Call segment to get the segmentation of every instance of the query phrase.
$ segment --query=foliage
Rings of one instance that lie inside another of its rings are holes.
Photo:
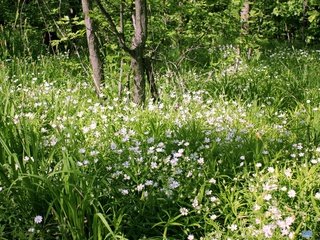
[[[105,94],[109,97],[102,102],[94,97],[94,89],[87,84],[86,76],[81,75],[81,64],[67,56],[40,57],[36,60],[26,59],[12,59],[4,63],[0,71],[1,88],[0,117],[0,198],[2,203],[0,217],[1,227],[0,234],[3,239],[222,239],[228,237],[235,239],[273,239],[302,238],[311,234],[316,238],[319,230],[316,220],[319,216],[319,148],[320,144],[318,84],[317,80],[319,52],[288,49],[264,53],[258,61],[248,62],[234,73],[220,67],[211,77],[185,73],[182,77],[169,72],[162,79],[162,102],[155,104],[150,101],[143,109],[127,102],[129,96],[124,96],[120,99],[115,96],[115,89],[105,88]],[[284,89],[292,91],[289,99],[284,100]],[[177,78],[185,80],[185,89],[180,88],[180,82]],[[117,71],[110,69],[118,79]],[[246,82],[248,76],[253,77]]]

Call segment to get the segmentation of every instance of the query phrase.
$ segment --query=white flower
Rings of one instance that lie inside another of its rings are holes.
[[[156,169],[158,166],[156,162],[151,162],[151,169]]]
[[[236,224],[233,224],[227,227],[232,231],[236,231],[238,228]]]
[[[253,210],[256,211],[260,210],[261,208],[261,206],[257,204],[256,203],[253,207]]]
[[[120,191],[122,195],[128,195],[129,191],[126,189],[121,189]]]
[[[287,226],[289,227],[291,225],[293,225],[291,224],[295,221],[295,217],[293,216],[289,216],[291,217],[287,217],[285,220]]]
[[[112,142],[110,145],[111,150],[115,150],[117,147],[116,143]]]
[[[200,158],[197,160],[198,164],[203,165],[204,163],[204,159],[202,158]]]
[[[182,214],[180,215],[187,216],[189,212],[187,208],[180,208],[180,212]]]
[[[314,199],[320,200],[320,192],[317,192],[314,197],[316,198]]]
[[[96,122],[92,122],[90,125],[90,129],[92,130],[96,129],[97,125]]]
[[[270,194],[268,194],[264,196],[264,200],[268,201],[272,199],[272,195]]]
[[[138,192],[143,190],[145,186],[144,184],[139,184],[136,189],[137,189]]]
[[[272,167],[268,167],[268,169],[267,169],[269,173],[274,173],[275,169]]]
[[[258,168],[262,167],[262,163],[256,163],[256,167]]]
[[[296,194],[295,190],[292,190],[292,189],[288,191],[288,195],[290,198],[294,198],[296,195]]]
[[[195,240],[194,235],[191,234],[187,236],[189,237],[186,239],[190,240],[194,240],[194,238]]]
[[[83,148],[80,148],[79,151],[79,153],[83,154],[84,153],[87,151]]]
[[[43,218],[42,216],[38,215],[34,218],[34,222],[37,224],[40,224],[42,222]]]
[[[213,178],[212,177],[209,181],[209,183],[214,184],[216,184],[216,180]]]
[[[285,169],[284,174],[288,177],[290,178],[292,175],[292,170],[290,168],[286,168],[288,169]]]
[[[271,238],[273,234],[273,229],[274,231],[275,226],[271,224],[263,226],[263,229],[262,230],[266,238]]]
[[[213,220],[217,219],[218,216],[214,214],[210,216],[210,219]]]

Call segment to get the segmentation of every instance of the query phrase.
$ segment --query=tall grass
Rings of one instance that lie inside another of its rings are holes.
[[[41,57],[35,60],[13,59],[4,63],[0,71],[0,190],[1,209],[0,214],[0,238],[5,239],[243,239],[308,239],[319,238],[320,196],[319,172],[320,168],[319,118],[319,70],[317,63],[320,57],[319,51],[286,50],[267,52],[257,61],[246,62],[239,71],[231,73],[222,68],[212,69],[211,74],[170,73],[158,78],[161,85],[162,102],[155,104],[150,100],[143,109],[127,101],[127,96],[118,99],[116,89],[106,88],[105,95],[109,97],[102,102],[96,98],[88,76],[83,73],[81,64],[65,56]],[[180,81],[169,80],[173,76],[178,77]],[[115,75],[113,79],[119,79],[114,68]],[[181,79],[185,89],[181,90]]]

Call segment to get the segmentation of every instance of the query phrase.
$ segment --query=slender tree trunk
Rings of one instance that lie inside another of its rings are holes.
[[[154,103],[155,102],[159,101],[159,93],[157,87],[155,83],[154,72],[152,62],[150,58],[146,57],[145,57],[144,61],[145,61],[146,74],[148,83],[149,83],[151,95],[153,99]]]
[[[306,40],[305,35],[305,30],[307,27],[307,23],[308,21],[307,16],[308,4],[308,0],[304,0],[303,3],[303,16],[302,31],[302,37],[304,42]]]
[[[86,30],[88,49],[89,47],[89,55],[90,61],[92,68],[94,85],[95,87],[96,93],[97,93],[99,97],[101,93],[101,85],[103,81],[103,71],[101,61],[100,62],[96,41],[94,31],[94,27],[91,19],[89,14],[90,12],[90,8],[89,1],[91,0],[82,0],[82,7],[84,15]]]
[[[248,35],[249,31],[249,21],[250,5],[248,0],[245,0],[242,6],[240,14],[241,27],[240,32],[240,37],[242,38],[247,35]],[[236,69],[237,71],[240,65],[241,51],[241,49],[240,44],[237,49]],[[247,50],[247,56],[249,59],[251,54],[251,50],[249,47]]]
[[[144,53],[145,45],[147,37],[147,7],[146,0],[135,0],[135,9],[133,17],[134,35],[132,41],[132,48],[131,46],[132,52],[131,67],[134,75],[133,98],[133,102],[140,105],[144,103],[145,99],[145,70]]]
[[[118,87],[118,96],[120,99],[122,94],[123,88],[122,82],[123,74],[123,67],[124,63],[123,58],[121,55],[120,68],[119,78]],[[124,0],[121,0],[120,7],[120,17],[119,26],[120,28],[119,33],[123,35],[124,37],[124,17],[123,19],[124,13]]]
[[[250,1],[246,0],[243,5],[241,11],[241,16],[240,14],[241,22],[241,30],[243,35],[247,35],[249,31],[249,17],[250,7],[249,2]]]

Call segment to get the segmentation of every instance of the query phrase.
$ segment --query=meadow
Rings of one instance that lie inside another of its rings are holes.
[[[287,48],[282,47],[271,50],[263,50],[259,58],[241,62],[239,68],[234,70],[225,57],[210,71],[164,69],[156,76],[162,99],[155,104],[151,99],[142,107],[134,105],[129,99],[131,93],[124,91],[120,97],[117,93],[118,70],[112,65],[106,66],[106,85],[103,99],[96,98],[90,77],[83,73],[82,63],[65,55],[7,59],[1,63],[0,76],[0,239],[77,239],[147,239],[226,240],[283,239],[320,239],[320,50]]]

